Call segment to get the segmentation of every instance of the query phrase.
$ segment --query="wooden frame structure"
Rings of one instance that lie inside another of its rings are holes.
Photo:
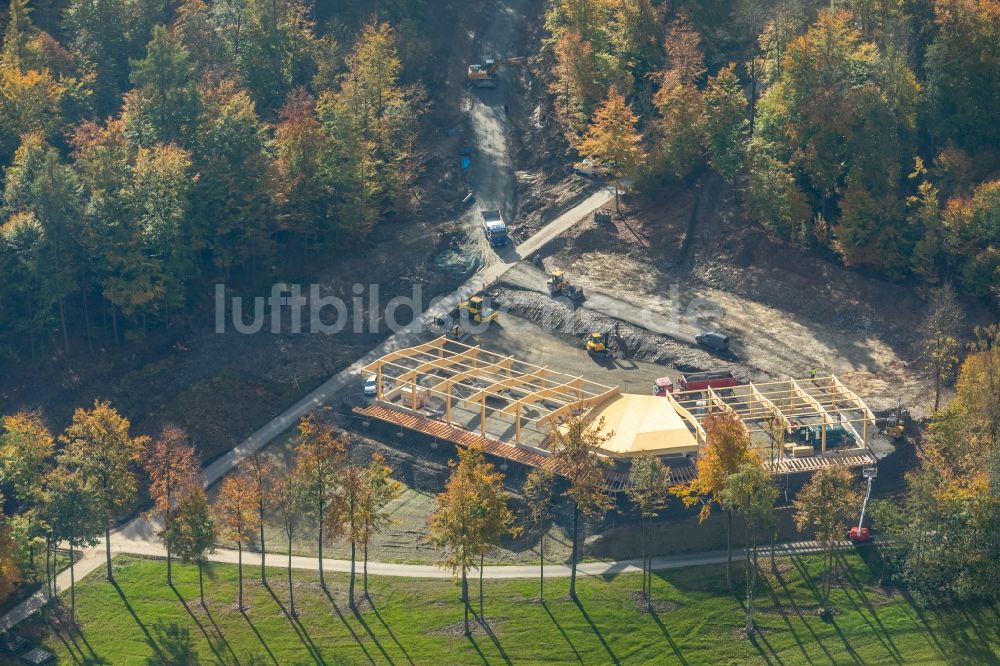
[[[618,386],[609,386],[453,340],[443,336],[419,345],[390,352],[364,367],[362,372],[377,375],[376,402],[353,410],[357,413],[463,446],[481,445],[489,454],[534,467],[553,468],[553,459],[546,447],[552,428],[571,415],[593,416],[592,411],[622,393]],[[866,443],[875,430],[875,416],[863,401],[833,376],[818,378],[752,383],[719,390],[677,392],[666,396],[664,407],[675,410],[701,446],[707,440],[702,422],[711,413],[722,410],[735,414],[752,438],[781,444],[770,464],[772,474],[811,472],[826,466],[860,467],[877,463]],[[800,428],[810,428],[810,436],[819,440],[819,451],[802,457],[785,455],[786,438],[795,436]],[[609,488],[620,490],[628,485],[628,470],[609,471]],[[843,429],[837,450],[828,451],[828,430],[836,425]],[[697,468],[691,465],[676,467],[677,478],[692,479]],[[492,417],[491,427],[501,421],[502,435],[487,429],[487,418]]]
[[[454,422],[454,409],[478,407],[480,434],[487,436],[487,417],[513,417],[515,445],[522,443],[523,428],[528,425],[544,426],[547,432],[563,418],[588,410],[621,393],[619,386],[609,386],[540,366],[459,342],[441,336],[427,343],[389,353],[364,367],[363,372],[377,375],[377,401],[398,405],[416,413],[431,396],[443,401],[443,420],[450,425],[462,426]],[[502,402],[502,407],[488,405],[487,401]]]
[[[868,440],[875,427],[875,415],[857,395],[845,387],[836,376],[831,376],[806,379],[791,379],[761,383],[750,383],[720,390],[690,391],[675,392],[672,397],[681,407],[694,414],[704,416],[718,410],[725,410],[736,414],[752,436],[758,433],[773,437],[775,433],[784,433],[783,437],[793,435],[802,427],[818,427],[820,435],[820,455],[827,455],[828,432],[833,425],[845,428],[855,446],[841,448],[850,452],[868,448]],[[779,459],[784,458],[785,453],[783,445],[778,448]]]

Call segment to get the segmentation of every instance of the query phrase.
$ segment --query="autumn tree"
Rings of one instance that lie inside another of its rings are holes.
[[[393,478],[393,469],[387,465],[383,456],[376,451],[372,456],[370,463],[364,471],[364,481],[365,485],[360,508],[360,516],[358,540],[362,546],[363,566],[363,593],[365,598],[369,599],[368,586],[368,549],[372,538],[386,529],[392,522],[391,514],[387,510],[389,504],[399,498],[402,484]]]
[[[217,535],[216,523],[204,489],[198,486],[180,500],[171,511],[171,518],[163,536],[164,540],[183,562],[187,563],[193,561],[197,564],[199,577],[199,592],[201,604],[205,606],[203,575],[203,566],[209,553],[214,552]]]
[[[223,481],[215,507],[216,521],[221,529],[221,536],[236,543],[238,551],[238,609],[244,611],[242,555],[244,544],[252,540],[254,520],[254,483],[252,477],[244,472],[228,477]]]
[[[959,371],[954,398],[935,414],[921,450],[920,466],[907,475],[907,492],[900,501],[876,503],[873,511],[886,535],[886,558],[891,576],[923,595],[944,602],[995,597],[996,587],[991,583],[999,576],[1000,544],[996,538],[1000,517],[1000,329],[994,326],[976,331],[977,337]]]
[[[356,607],[354,592],[356,576],[356,551],[361,529],[361,507],[366,489],[363,469],[359,466],[351,464],[338,469],[334,492],[331,497],[326,519],[328,524],[327,533],[330,538],[342,535],[346,537],[350,545],[350,568],[348,594],[348,605],[353,611]]]
[[[629,498],[635,505],[641,520],[641,533],[643,569],[642,595],[647,604],[651,602],[652,562],[652,532],[651,523],[668,502],[671,477],[670,469],[657,457],[647,452],[641,452],[632,459],[628,485],[626,492]]]
[[[160,534],[166,545],[167,577],[168,585],[172,585],[171,540],[165,537],[171,528],[170,521],[174,518],[176,505],[190,493],[201,487],[200,468],[197,452],[188,442],[187,433],[175,426],[165,426],[159,437],[151,442],[142,459],[143,466],[149,478],[149,496],[153,503],[153,507],[149,514],[159,517],[163,524]]]
[[[704,102],[698,85],[706,71],[700,36],[682,13],[675,20],[668,31],[664,46],[667,54],[667,67],[659,75],[661,84],[653,99],[661,117],[654,124],[655,145],[654,152],[661,171],[675,178],[682,178],[690,172],[701,157],[704,131]]]
[[[797,528],[801,531],[812,529],[823,546],[824,562],[824,576],[820,593],[823,616],[829,615],[829,596],[832,583],[832,570],[835,558],[834,546],[836,542],[846,531],[848,523],[860,506],[860,496],[852,487],[852,477],[850,471],[843,467],[831,466],[819,470],[800,492],[794,503],[796,511],[794,519]]]
[[[323,567],[324,524],[326,520],[331,496],[334,490],[337,472],[347,456],[346,442],[335,431],[331,424],[321,419],[315,412],[306,415],[300,420],[298,428],[299,432],[296,450],[296,469],[295,473],[302,482],[303,508],[316,522],[318,533],[317,540],[320,584],[325,587]]]
[[[0,506],[0,600],[7,598],[21,578],[21,571],[17,562],[17,549],[15,541],[11,538],[11,527]]]
[[[275,481],[276,472],[273,464],[262,455],[260,451],[255,451],[249,458],[247,470],[247,475],[250,481],[249,488],[251,501],[254,508],[254,514],[253,523],[257,530],[259,542],[259,551],[261,559],[261,581],[263,585],[267,586],[266,572],[265,515],[272,502],[272,494]]]
[[[71,617],[75,616],[75,562],[77,549],[96,545],[98,541],[97,534],[108,524],[103,518],[105,504],[99,490],[85,478],[84,474],[63,464],[61,464],[46,474],[44,485],[43,508],[46,522],[50,526],[54,543],[65,543],[69,546],[70,568],[70,597]]]
[[[642,137],[636,129],[637,117],[621,95],[612,87],[605,101],[596,111],[592,122],[577,149],[580,154],[591,158],[597,166],[611,177],[615,184],[616,208],[620,211],[619,188],[621,179],[635,174],[643,159]]]
[[[505,526],[509,526],[511,517],[502,483],[502,476],[486,461],[480,449],[474,447],[459,450],[459,460],[449,462],[452,472],[445,486],[445,490],[437,495],[437,507],[429,519],[429,541],[445,551],[439,564],[461,578],[462,600],[464,612],[465,636],[471,635],[469,624],[468,571],[482,567],[482,555]]]
[[[929,130],[935,137],[952,140],[961,147],[972,150],[987,146],[996,146],[1000,138],[1000,128],[977,110],[984,108],[996,108],[1000,103],[1000,84],[994,74],[1000,63],[995,47],[1000,39],[1000,7],[991,0],[958,0],[953,2],[938,1],[934,3],[934,37],[925,54],[926,92],[930,116]]]
[[[287,579],[289,591],[289,612],[292,617],[297,617],[297,612],[295,608],[292,574],[292,549],[293,539],[297,529],[301,522],[304,505],[303,483],[300,476],[301,468],[296,467],[276,480],[271,496],[274,508],[285,532],[287,540]]]
[[[576,577],[579,543],[579,519],[582,512],[586,519],[598,519],[613,505],[613,498],[608,494],[605,475],[606,461],[597,454],[598,449],[613,437],[613,433],[604,432],[605,424],[602,419],[591,427],[579,418],[571,418],[559,427],[554,427],[552,432],[553,442],[552,450],[560,473],[568,479],[569,485],[563,494],[573,502],[573,523],[570,595],[576,601]]]
[[[746,618],[745,633],[749,638],[755,631],[753,620],[757,575],[757,561],[756,538],[758,531],[763,528],[772,528],[774,521],[774,506],[778,493],[769,472],[756,462],[743,464],[738,471],[727,478],[723,488],[719,495],[719,502],[725,509],[736,513],[744,519],[746,527],[746,562],[745,566]]]
[[[108,580],[113,580],[110,540],[110,526],[120,512],[132,504],[136,496],[136,480],[131,468],[132,463],[145,451],[149,440],[144,436],[133,437],[130,433],[131,424],[128,419],[122,416],[107,402],[96,401],[92,410],[76,409],[71,424],[59,438],[65,447],[59,455],[59,463],[78,473],[94,496],[97,508],[95,517],[104,527],[107,575]]]
[[[555,496],[555,478],[552,473],[541,468],[534,468],[528,475],[521,491],[528,509],[529,526],[532,531],[537,531],[539,540],[540,594],[539,599],[544,603],[544,549],[545,535],[551,524],[552,518],[553,500]]]
[[[55,440],[43,422],[41,414],[37,412],[19,412],[4,417],[0,421],[0,483],[13,491],[13,496],[24,506],[32,499],[34,493],[40,486],[46,467],[54,452]]]
[[[934,376],[934,400],[933,411],[938,412],[942,382],[948,379],[958,362],[959,343],[958,338],[963,316],[954,291],[950,284],[946,284],[932,292],[928,308],[928,314],[923,318],[920,329],[921,341],[921,355],[924,367]]]
[[[729,477],[737,472],[746,464],[760,464],[759,455],[751,446],[750,434],[737,414],[729,410],[710,411],[703,422],[706,441],[698,456],[697,462],[698,476],[688,484],[675,486],[672,490],[688,507],[700,505],[699,521],[704,521],[710,516],[712,503],[720,503],[720,496]],[[727,566],[726,573],[727,585],[731,586],[732,550],[732,511],[727,509]]]

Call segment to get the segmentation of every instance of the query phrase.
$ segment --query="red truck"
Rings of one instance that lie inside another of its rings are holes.
[[[716,389],[721,389],[740,385],[731,371],[707,371],[682,375],[678,381],[679,391],[703,391],[709,388]],[[674,393],[674,385],[669,377],[661,377],[655,381],[653,393],[659,396],[665,396],[667,392]]]

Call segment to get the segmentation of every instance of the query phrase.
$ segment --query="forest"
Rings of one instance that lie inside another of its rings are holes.
[[[222,280],[255,284],[317,252],[327,252],[365,236],[377,221],[409,206],[408,189],[414,177],[413,147],[422,91],[402,64],[400,50],[417,55],[424,46],[418,32],[422,3],[385,3],[381,21],[369,2],[340,7],[334,22],[300,0],[257,0],[162,2],[139,0],[88,0],[32,4],[27,0],[13,0],[6,15],[0,71],[0,161],[3,171],[2,225],[0,231],[0,365],[112,345],[188,318],[196,286]]]
[[[737,189],[745,215],[793,245],[889,279],[924,285],[951,283],[966,294],[996,306],[1000,292],[1000,181],[996,181],[1000,136],[992,111],[1000,102],[1000,3],[989,0],[850,0],[814,4],[798,0],[663,3],[650,0],[554,0],[547,14],[544,56],[551,65],[553,102],[572,145],[619,176],[635,178],[641,191],[653,192],[667,181],[686,178],[706,164]]]
[[[254,286],[319,253],[334,259],[366,236],[379,221],[413,211],[421,145],[419,117],[435,97],[425,84],[436,63],[422,28],[438,7],[426,2],[347,3],[335,11],[296,0],[69,1],[32,5],[29,0],[13,0],[7,12],[0,75],[0,164],[3,174],[0,276],[0,365],[110,346],[174,323],[203,324],[205,317],[190,314],[214,280]],[[802,249],[893,280],[932,286],[949,283],[968,296],[996,306],[1000,281],[999,130],[989,110],[1000,106],[1000,4],[992,0],[849,0],[816,4],[798,0],[656,2],[652,0],[552,0],[545,11],[545,38],[532,66],[548,84],[551,106],[573,150],[596,161],[648,194],[707,165],[734,187],[747,221]]]

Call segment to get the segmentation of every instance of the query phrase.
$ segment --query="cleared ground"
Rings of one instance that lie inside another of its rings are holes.
[[[372,604],[363,604],[356,615],[347,608],[344,576],[328,576],[329,596],[312,575],[296,573],[295,592],[299,620],[288,617],[288,589],[279,568],[271,572],[271,589],[262,587],[247,569],[247,612],[236,610],[236,569],[231,566],[209,566],[206,581],[207,609],[199,606],[196,568],[176,567],[176,589],[165,586],[163,562],[118,558],[116,588],[95,574],[82,582],[77,592],[78,630],[50,616],[23,627],[23,632],[58,655],[59,663],[156,664],[295,664],[426,663],[743,664],[855,663],[859,664],[996,663],[1000,650],[995,607],[936,609],[923,607],[897,591],[873,586],[873,571],[855,554],[843,558],[844,569],[833,590],[834,617],[828,624],[816,616],[819,556],[779,561],[779,575],[762,578],[757,619],[761,632],[752,642],[741,637],[743,605],[736,595],[726,591],[720,567],[679,570],[654,576],[654,613],[646,613],[637,602],[638,575],[624,575],[605,580],[585,578],[579,585],[580,604],[566,598],[568,581],[550,581],[546,586],[546,604],[538,603],[538,581],[487,581],[485,611],[489,629],[475,621],[473,638],[463,638],[458,587],[446,581],[371,579]]]

